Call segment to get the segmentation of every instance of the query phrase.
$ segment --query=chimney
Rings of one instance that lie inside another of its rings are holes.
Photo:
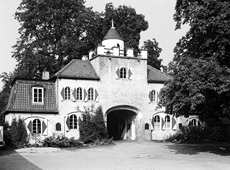
[[[82,60],[88,60],[88,56],[87,55],[83,55],[82,58]]]
[[[167,74],[167,66],[163,66],[163,72]]]
[[[42,74],[42,79],[44,80],[48,80],[49,78],[49,72],[47,71],[43,71]]]

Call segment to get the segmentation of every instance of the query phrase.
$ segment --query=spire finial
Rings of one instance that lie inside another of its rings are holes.
[[[114,28],[114,22],[112,18],[112,28]]]

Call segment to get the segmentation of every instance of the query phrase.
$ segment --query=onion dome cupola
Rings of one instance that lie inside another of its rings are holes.
[[[104,48],[108,48],[110,49],[114,47],[118,47],[121,49],[119,50],[124,50],[124,42],[122,38],[117,31],[114,26],[113,19],[112,22],[112,26],[108,32],[106,34],[103,39],[102,44],[104,46],[106,47]]]

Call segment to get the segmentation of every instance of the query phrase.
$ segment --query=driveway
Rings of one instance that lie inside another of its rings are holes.
[[[0,150],[0,170],[68,170],[75,169],[78,170],[208,170],[212,169],[219,170],[225,170],[230,169],[230,144],[183,144],[161,143],[141,141],[142,142],[127,142],[121,141],[119,142],[115,142],[115,145],[88,148],[76,149],[40,148],[27,148],[10,151],[9,150],[5,151]]]

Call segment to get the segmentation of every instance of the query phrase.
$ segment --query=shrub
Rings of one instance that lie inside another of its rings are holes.
[[[228,141],[230,136],[229,135],[225,129],[221,127],[197,127],[187,126],[181,128],[181,132],[176,134],[172,136],[168,139],[166,141],[183,143],[200,142],[215,141],[224,142]]]
[[[12,124],[10,127],[7,122],[4,126],[4,139],[6,143],[6,145],[10,145],[17,148],[21,148],[27,145],[28,144],[28,140],[27,139],[28,135],[27,133],[25,124],[23,120],[19,118],[19,120],[13,119]]]
[[[74,139],[75,138],[70,138],[70,139],[66,137],[60,136],[62,137],[58,136],[57,138],[52,137],[48,137],[44,139],[43,144],[43,146],[48,147],[58,147],[62,148],[73,147],[78,147],[83,146],[82,142],[79,141]]]
[[[85,143],[94,143],[96,140],[97,142],[100,141],[107,140],[109,136],[105,124],[103,117],[103,115],[102,108],[100,107],[96,110],[95,115],[90,114],[87,110],[82,116],[82,121],[81,119],[79,123],[80,133],[80,140],[84,142]]]

